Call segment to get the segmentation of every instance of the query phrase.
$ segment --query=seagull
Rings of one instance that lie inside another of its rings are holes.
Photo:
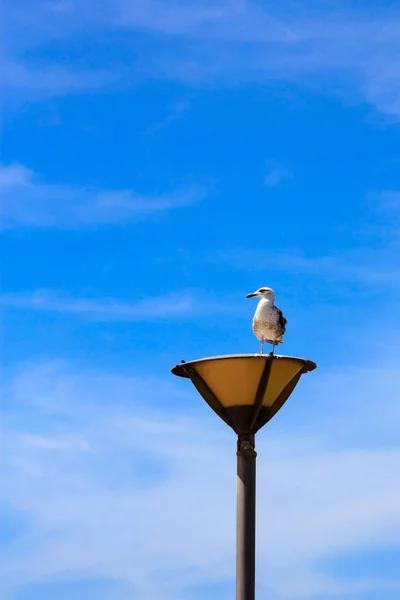
[[[253,318],[252,325],[253,331],[255,335],[261,342],[261,354],[264,354],[264,341],[273,345],[271,355],[274,355],[275,346],[279,344],[284,343],[282,337],[285,333],[287,320],[280,309],[274,305],[275,293],[270,287],[262,287],[253,293],[247,295],[247,298],[257,297],[261,299],[258,304]]]

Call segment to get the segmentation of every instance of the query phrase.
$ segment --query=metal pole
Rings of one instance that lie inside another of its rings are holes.
[[[236,568],[236,600],[254,600],[255,596],[255,493],[256,471],[256,456],[254,434],[245,436],[238,436],[237,457],[237,545]]]

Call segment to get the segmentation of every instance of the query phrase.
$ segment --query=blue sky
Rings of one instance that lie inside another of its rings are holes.
[[[210,355],[259,351],[250,325],[255,303],[244,296],[259,286],[272,286],[288,321],[283,353],[315,360],[320,368],[303,379],[288,404],[258,436],[258,521],[257,580],[259,600],[394,600],[400,593],[398,558],[400,547],[399,423],[400,243],[400,4],[386,1],[288,2],[119,0],[96,2],[5,0],[3,54],[3,138],[0,177],[2,205],[4,439],[1,533],[5,600],[197,600],[205,597],[227,599],[234,595],[235,509],[235,437],[186,383],[169,375],[176,362]]]

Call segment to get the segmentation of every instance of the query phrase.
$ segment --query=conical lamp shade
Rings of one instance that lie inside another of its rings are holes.
[[[214,411],[239,435],[255,433],[273,417],[286,401],[296,386],[302,374],[312,370],[316,368],[316,363],[300,358],[254,354],[243,354],[241,355],[229,355],[205,358],[188,362],[183,362],[172,369],[173,374],[190,379],[198,391]]]

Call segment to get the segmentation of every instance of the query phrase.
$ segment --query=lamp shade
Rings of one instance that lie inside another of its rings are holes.
[[[204,358],[188,362],[183,362],[172,369],[173,374],[190,379],[198,391],[214,411],[239,435],[255,433],[273,417],[286,401],[294,389],[302,374],[312,370],[316,368],[316,364],[308,360],[298,358],[282,356],[257,354],[240,354]]]

